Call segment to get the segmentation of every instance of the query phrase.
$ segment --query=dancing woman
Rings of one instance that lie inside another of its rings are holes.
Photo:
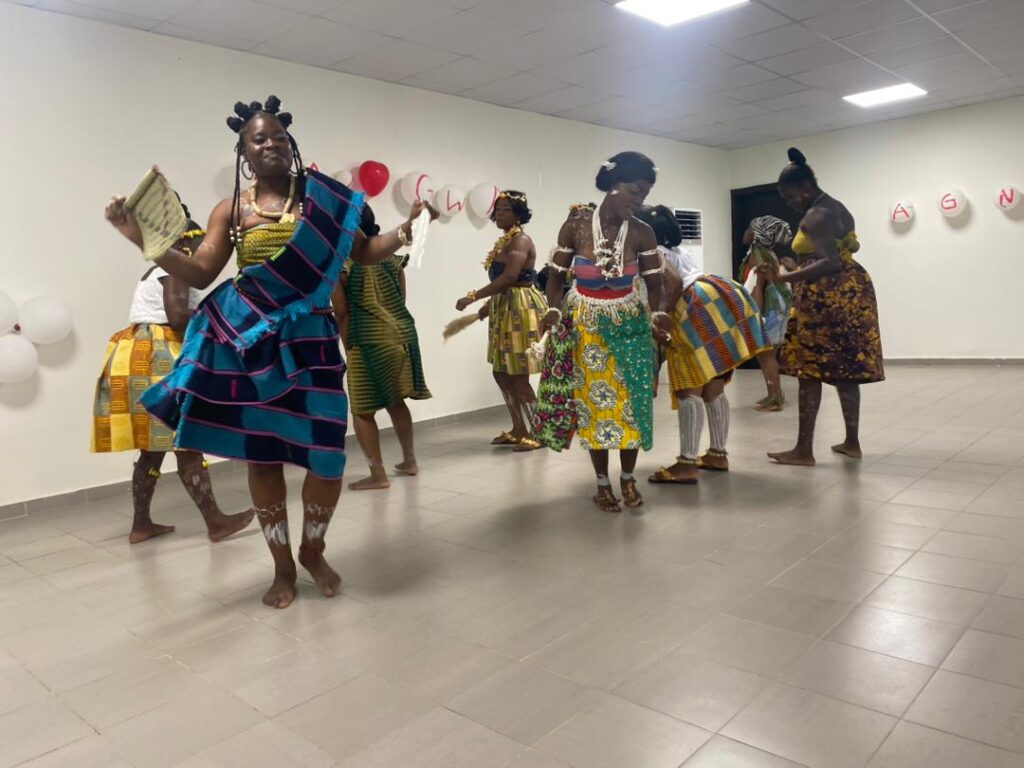
[[[390,486],[382,455],[379,430],[374,417],[379,410],[387,410],[403,451],[403,461],[395,467],[403,475],[417,475],[418,469],[414,447],[413,420],[405,399],[422,400],[432,397],[425,381],[415,322],[406,305],[406,268],[409,256],[395,255],[376,264],[365,265],[352,260],[346,263],[342,276],[343,292],[335,294],[335,309],[347,357],[348,386],[356,436],[369,464],[370,476],[348,484],[351,490],[383,489]],[[361,230],[368,237],[376,236],[381,231],[368,204],[363,210]]]
[[[742,286],[727,278],[704,274],[688,251],[679,247],[683,237],[672,211],[665,206],[644,209],[637,217],[651,225],[657,237],[665,266],[666,304],[672,308],[673,330],[666,354],[673,405],[678,412],[680,451],[673,465],[659,470],[648,479],[651,483],[696,484],[699,469],[724,472],[729,470],[727,446],[730,421],[730,407],[725,390],[734,370],[751,358],[770,348],[765,339],[757,305]],[[710,434],[710,449],[702,456],[698,456],[706,412]]]
[[[799,427],[796,447],[790,451],[768,454],[775,463],[814,466],[813,438],[823,383],[837,387],[845,424],[846,439],[831,450],[857,460],[863,456],[859,439],[860,385],[885,380],[876,297],[870,274],[853,258],[860,248],[853,217],[845,205],[822,190],[804,155],[793,147],[787,152],[790,162],[779,175],[779,193],[790,207],[804,214],[791,248],[798,257],[798,269],[782,275],[773,274],[770,266],[760,267],[769,279],[780,279],[794,286],[795,322],[781,352],[782,373],[799,378]]]
[[[656,181],[657,169],[649,158],[637,152],[622,152],[603,164],[596,177],[596,187],[606,195],[597,210],[570,214],[559,233],[547,289],[550,308],[543,322],[544,331],[552,328],[541,381],[537,437],[543,444],[560,451],[569,445],[573,432],[578,430],[581,446],[589,451],[598,482],[594,501],[602,511],[616,513],[622,511],[609,479],[609,450],[620,450],[622,499],[628,508],[637,509],[644,503],[633,476],[639,449],[651,449],[653,424],[653,359],[652,326],[655,336],[667,340],[672,322],[663,308],[662,274],[655,236],[650,227],[635,217]],[[576,283],[564,302],[560,302],[564,276],[572,269]],[[646,284],[649,304],[645,306],[634,283],[638,274]]]
[[[531,433],[536,404],[536,396],[529,380],[530,375],[539,372],[540,367],[528,353],[530,346],[540,340],[539,323],[547,308],[544,298],[534,286],[537,277],[535,245],[522,228],[533,218],[526,195],[514,190],[505,190],[498,196],[491,219],[503,232],[484,261],[490,282],[480,290],[472,290],[455,304],[460,312],[481,299],[489,300],[479,312],[479,318],[489,317],[489,336],[487,354],[495,380],[504,398],[512,420],[512,432],[504,432],[492,440],[492,445],[513,446],[515,451],[531,451],[542,447]]]
[[[143,395],[143,405],[154,415],[177,430],[174,446],[247,461],[253,504],[275,563],[275,577],[262,602],[280,609],[292,604],[296,593],[296,567],[290,543],[283,464],[295,464],[307,470],[302,492],[304,517],[298,558],[324,596],[333,597],[340,591],[341,579],[324,558],[324,537],[341,493],[347,411],[338,329],[331,302],[345,257],[372,264],[394,254],[411,237],[411,221],[424,207],[416,204],[409,221],[385,234],[367,239],[358,229],[363,196],[319,173],[303,167],[297,143],[288,130],[292,115],[280,111],[280,100],[273,96],[265,103],[236,104],[227,126],[237,135],[235,193],[214,207],[203,244],[192,254],[171,248],[157,262],[166,272],[199,289],[211,285],[235,252],[240,274],[217,287],[201,304],[189,326],[181,357],[170,375]],[[141,248],[141,233],[123,198],[115,198],[107,208],[107,219]],[[249,190],[241,191],[242,170],[254,180]]]
[[[113,335],[109,342],[103,370],[97,383],[94,409],[92,451],[99,453],[139,450],[132,478],[133,520],[128,542],[134,544],[175,531],[174,527],[152,521],[150,507],[166,452],[174,452],[180,481],[204,518],[210,541],[218,542],[247,527],[254,517],[253,511],[225,516],[216,502],[207,465],[201,453],[174,449],[174,433],[163,423],[151,417],[139,401],[142,391],[169,374],[181,351],[183,333],[199,301],[199,293],[156,265],[147,271],[136,285],[128,317],[129,326]],[[174,246],[182,252],[194,251],[202,242],[205,232],[189,219],[188,229]]]

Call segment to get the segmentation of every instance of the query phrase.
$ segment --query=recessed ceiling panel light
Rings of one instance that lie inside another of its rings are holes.
[[[750,0],[623,0],[615,5],[616,7],[648,19],[666,27],[672,26],[732,8],[748,4]]]
[[[895,102],[916,98],[927,95],[927,91],[911,83],[904,83],[899,85],[873,90],[845,96],[844,100],[864,108],[871,108]]]

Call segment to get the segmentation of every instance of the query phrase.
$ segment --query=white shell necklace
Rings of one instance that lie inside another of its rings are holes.
[[[595,210],[592,215],[592,233],[594,262],[600,269],[606,280],[622,277],[625,247],[628,234],[629,223],[628,219],[621,223],[613,245],[609,249],[609,243],[604,234],[600,221],[599,211]]]

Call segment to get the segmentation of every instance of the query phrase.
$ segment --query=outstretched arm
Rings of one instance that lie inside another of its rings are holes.
[[[367,238],[361,231],[357,231],[351,257],[355,262],[364,265],[369,265],[377,263],[393,255],[407,243],[411,241],[413,223],[425,209],[430,211],[431,220],[436,220],[440,214],[432,207],[418,199],[414,204],[408,219],[395,229]]]
[[[529,257],[532,246],[532,242],[528,235],[519,234],[509,243],[509,249],[506,254],[505,267],[502,274],[482,288],[472,293],[472,299],[468,296],[459,299],[456,304],[456,310],[461,311],[477,300],[489,298],[504,293],[514,286]]]
[[[807,266],[780,276],[781,280],[792,283],[813,280],[840,272],[842,268],[841,256],[836,243],[833,214],[823,208],[815,208],[806,215],[801,225],[810,237],[815,247],[816,260]]]

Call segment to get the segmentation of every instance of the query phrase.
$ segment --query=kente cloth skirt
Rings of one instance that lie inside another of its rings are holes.
[[[187,330],[181,356],[170,375],[143,394],[142,402],[149,412],[176,430],[175,446],[252,463],[296,464],[325,479],[341,479],[345,465],[344,445],[348,404],[343,385],[344,363],[330,297],[354,240],[364,196],[317,172],[307,170],[304,216],[287,245],[265,262],[244,267],[235,279],[226,281],[201,303]]]
[[[772,348],[765,336],[759,309],[747,290],[732,280],[711,275],[702,277],[683,293],[673,312],[674,327],[667,355],[669,379],[672,392],[700,388],[716,378],[727,374],[758,354]]]
[[[850,382],[863,384],[883,381],[885,377],[876,296],[871,277],[863,267],[847,254],[843,259],[843,267],[839,273],[814,280],[794,284],[794,317],[780,355],[782,373],[827,383]]]
[[[98,453],[138,450],[165,452],[173,450],[174,432],[160,421],[152,418],[140,402],[143,393],[170,373],[181,352],[182,336],[169,326],[157,324],[136,324],[114,334],[108,344],[103,370],[96,385],[91,450]]]
[[[531,345],[540,340],[539,326],[540,320],[548,310],[545,299],[533,285],[514,287],[503,293],[492,297],[489,304],[489,330],[487,358],[494,371],[514,375],[539,373],[541,368],[539,362],[534,362],[527,353]]]

